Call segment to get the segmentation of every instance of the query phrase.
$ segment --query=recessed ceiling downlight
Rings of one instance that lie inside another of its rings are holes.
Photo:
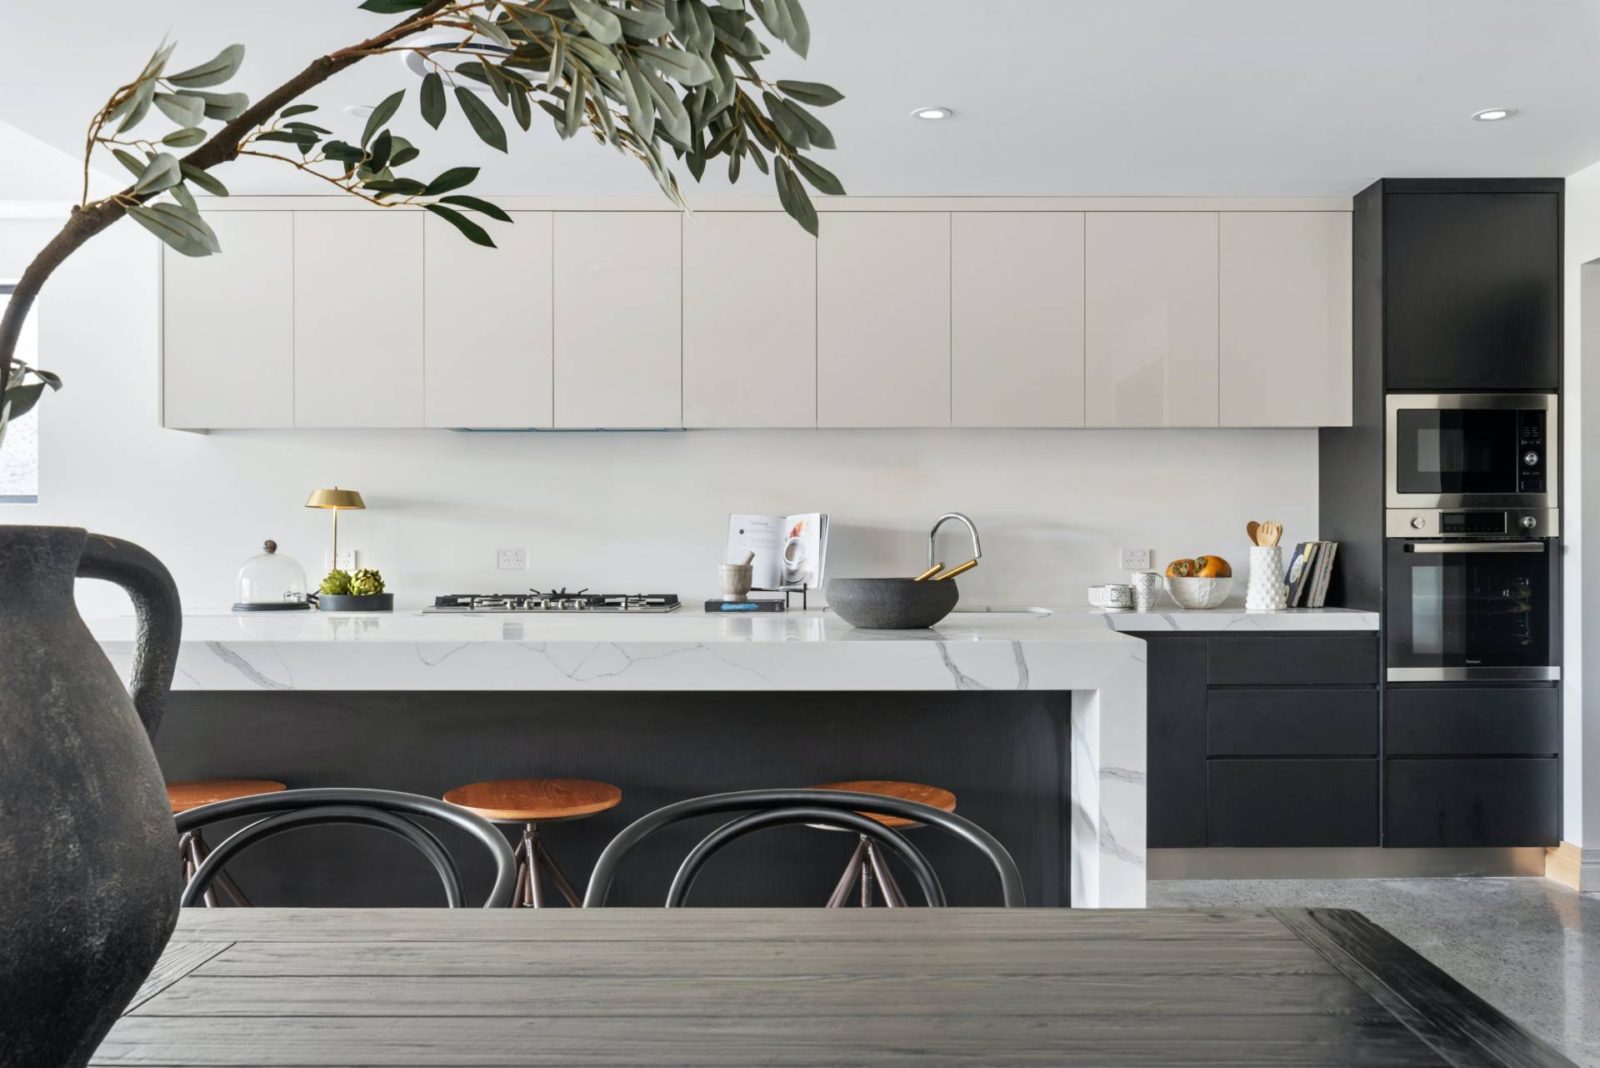
[[[375,109],[374,105],[367,104],[348,105],[343,109],[347,114],[355,118],[364,119],[370,116]]]
[[[928,121],[936,121],[951,118],[954,114],[951,108],[939,106],[932,107],[920,107],[913,110],[911,114],[915,118]]]
[[[1492,122],[1507,119],[1517,114],[1517,109],[1513,107],[1494,107],[1475,112],[1472,116],[1474,120],[1482,122]]]
[[[511,54],[512,50],[494,43],[479,41],[463,41],[459,38],[431,38],[410,44],[401,54],[403,64],[416,77],[421,78],[441,67],[450,72],[459,73],[460,64],[467,62],[477,63],[479,57],[488,57],[497,61]],[[480,94],[489,94],[491,90],[479,73],[478,77],[463,73],[458,84]]]

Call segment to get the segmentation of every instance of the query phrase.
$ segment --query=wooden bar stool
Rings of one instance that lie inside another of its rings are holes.
[[[206,779],[166,783],[170,811],[175,815],[207,804],[236,798],[285,791],[285,783],[270,780],[248,779]],[[188,883],[201,863],[211,852],[199,829],[181,834],[179,844],[184,881]],[[250,902],[231,878],[224,873],[217,876],[216,883],[237,907],[250,907]],[[216,891],[208,888],[202,897],[206,907],[217,907]]]
[[[863,834],[827,904],[829,908],[841,907],[858,881],[860,885],[860,901],[862,908],[874,905],[873,884],[875,880],[887,907],[904,907],[906,902],[875,841]],[[880,780],[861,780],[823,784],[812,788],[873,794],[921,803],[949,812],[956,809],[956,796],[949,790],[921,783]],[[901,817],[863,812],[885,826],[899,830],[920,826],[916,821]]]
[[[442,799],[495,822],[522,824],[522,838],[516,847],[517,878],[512,907],[543,907],[545,903],[539,871],[546,872],[571,907],[582,907],[582,900],[542,840],[538,825],[584,818],[615,807],[622,799],[621,789],[611,784],[588,780],[563,778],[536,778],[478,782],[453,789],[444,794]]]

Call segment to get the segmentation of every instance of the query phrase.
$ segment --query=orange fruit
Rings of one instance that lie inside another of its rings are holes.
[[[1196,576],[1209,578],[1226,577],[1231,577],[1232,573],[1231,568],[1227,561],[1219,556],[1209,555],[1197,557],[1194,562]]]
[[[1171,562],[1167,567],[1165,573],[1167,577],[1192,577],[1196,575],[1196,561],[1191,559],[1179,559]]]

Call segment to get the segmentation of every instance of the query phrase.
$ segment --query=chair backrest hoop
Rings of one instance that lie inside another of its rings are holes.
[[[596,861],[584,899],[585,907],[604,906],[622,858],[638,843],[666,825],[697,816],[791,806],[811,806],[836,812],[870,813],[902,817],[941,830],[968,842],[987,857],[1000,880],[1003,903],[1010,908],[1026,904],[1021,875],[1006,848],[989,833],[965,818],[923,804],[867,793],[810,789],[773,789],[730,792],[688,799],[658,809],[634,821],[615,836]]]
[[[328,823],[352,823],[351,810],[382,813],[391,818],[364,819],[359,822],[385,829],[406,839],[429,859],[445,884],[448,898],[452,882],[456,888],[454,903],[460,904],[459,878],[454,861],[434,834],[411,817],[424,817],[455,826],[477,840],[495,859],[495,879],[483,907],[505,907],[510,903],[516,878],[516,863],[513,851],[499,827],[470,811],[432,797],[396,791],[332,787],[289,790],[224,800],[179,813],[174,820],[180,834],[223,820],[245,817],[274,817],[290,813],[306,813],[301,819],[277,821],[229,846],[235,839],[268,820],[258,820],[220,843],[200,866],[191,885],[197,884],[204,871],[207,885],[244,846],[294,827]],[[199,896],[198,889],[192,896],[186,891],[186,903]],[[399,818],[404,826],[391,821]]]
[[[462,892],[455,864],[436,836],[408,818],[378,809],[355,806],[321,805],[265,817],[241,828],[210,850],[182,892],[179,906],[188,907],[194,905],[230,861],[244,849],[266,839],[307,826],[343,825],[373,827],[390,832],[411,844],[431,863],[443,886],[447,907],[458,908],[462,906]]]
[[[701,869],[713,854],[736,839],[755,831],[774,826],[804,824],[854,832],[873,839],[899,857],[910,868],[929,907],[945,907],[947,903],[943,889],[933,869],[921,852],[903,835],[875,820],[857,813],[810,806],[788,806],[755,812],[726,823],[701,840],[687,856],[675,876],[667,894],[666,907],[682,907]]]

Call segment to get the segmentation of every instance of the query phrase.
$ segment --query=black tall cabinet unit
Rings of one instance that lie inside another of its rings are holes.
[[[1563,182],[1558,179],[1384,179],[1356,196],[1353,225],[1353,426],[1319,431],[1321,535],[1341,543],[1327,604],[1381,612],[1385,595],[1385,392],[1439,393],[1557,391],[1561,388]],[[1379,802],[1382,845],[1418,847],[1554,845],[1560,840],[1560,704],[1558,683],[1399,684],[1380,681]]]

